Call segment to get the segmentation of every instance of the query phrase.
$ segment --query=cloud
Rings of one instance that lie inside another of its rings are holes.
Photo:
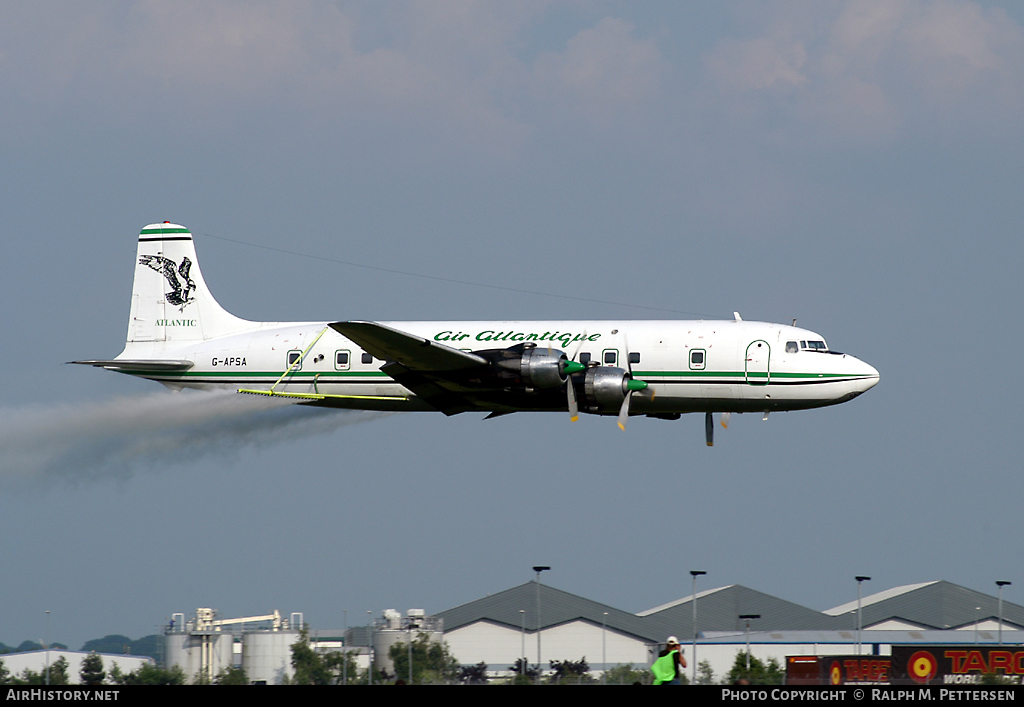
[[[550,121],[560,124],[567,118],[592,124],[617,125],[642,116],[663,91],[666,65],[653,38],[639,37],[633,24],[613,17],[599,18],[558,38],[559,26],[547,51],[523,48],[549,9],[549,3],[458,2],[382,5],[371,11],[361,4],[312,2],[308,0],[202,2],[198,0],[138,0],[114,5],[81,4],[67,18],[39,9],[0,9],[0,118],[20,116],[23,127],[33,130],[36,116],[74,116],[75,121],[177,133],[230,137],[265,128],[278,141],[314,133],[327,140],[343,140],[354,132],[435,157],[513,160]]]
[[[738,90],[800,87],[808,79],[802,72],[808,57],[803,43],[794,39],[785,31],[775,31],[772,35],[745,41],[726,39],[709,58],[709,66],[717,81]]]
[[[663,62],[654,40],[634,38],[635,27],[622,19],[604,18],[594,26],[581,31],[569,40],[563,52],[543,54],[534,64],[535,80],[549,91],[549,95],[568,95],[577,108],[584,110],[602,109],[616,111],[617,107],[627,107],[651,97],[657,91]]]
[[[1024,32],[1004,11],[961,0],[926,2],[922,0],[860,0],[856,2],[776,5],[751,38],[725,38],[704,58],[707,73],[720,95],[739,102],[742,109],[762,117],[766,111],[783,111],[790,119],[794,136],[823,140],[848,139],[865,142],[886,142],[898,135],[919,133],[923,123],[943,131],[981,121],[1011,125],[1022,107],[1020,86],[1024,85]]]

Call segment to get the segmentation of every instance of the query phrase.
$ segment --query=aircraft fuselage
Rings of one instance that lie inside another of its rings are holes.
[[[381,324],[472,353],[507,348],[522,343],[564,351],[573,359],[630,369],[633,377],[648,382],[652,395],[637,396],[632,405],[631,414],[663,414],[697,412],[762,412],[815,408],[848,401],[878,383],[879,374],[873,367],[850,355],[808,348],[806,342],[824,341],[817,333],[791,326],[750,321],[622,320],[618,321],[385,322]],[[361,397],[355,398],[328,398],[317,403],[346,408],[385,410],[433,410],[413,393],[380,370],[384,362],[370,357],[356,344],[327,327],[328,322],[312,323],[261,323],[250,331],[169,348],[162,343],[152,357],[191,360],[195,366],[184,372],[138,372],[134,373],[173,387],[247,389],[275,386],[278,392]],[[466,394],[481,411],[525,411],[566,410],[565,394],[558,390],[477,387]],[[302,358],[282,380],[282,376],[297,356]],[[367,400],[363,396],[389,398],[384,400]],[[587,411],[614,414],[617,410]],[[133,357],[145,354],[136,347]]]

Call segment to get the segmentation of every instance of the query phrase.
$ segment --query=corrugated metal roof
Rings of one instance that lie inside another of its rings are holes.
[[[906,644],[951,644],[966,645],[975,643],[973,631],[947,630],[905,631],[872,630],[861,631],[861,644],[868,646],[875,644],[895,645]],[[856,631],[780,631],[776,632],[750,632],[750,644],[775,644],[779,643],[802,644],[850,644],[856,642]],[[745,633],[729,632],[711,632],[701,636],[701,644],[727,644],[744,643],[747,639]],[[1018,645],[1024,642],[1024,631],[1013,631],[1003,630],[1003,645]],[[995,631],[979,632],[978,640],[980,644],[991,646],[996,640]]]
[[[648,616],[662,611],[668,609],[685,604],[689,605],[689,602],[695,598],[692,594],[684,597],[650,609],[638,612],[637,616]],[[701,591],[696,594],[696,599],[698,602],[704,597],[731,587],[732,585]]]
[[[864,627],[891,622],[921,629],[875,631],[864,642],[898,642],[902,639],[882,639],[879,634],[926,635],[932,630],[953,629],[998,617],[997,598],[944,581],[935,581],[895,588],[874,595],[862,605]],[[739,615],[760,614],[761,618],[750,622],[754,632],[837,632],[856,638],[856,602],[823,613],[740,585],[731,585],[700,592],[697,597],[697,629],[703,635],[713,632],[742,632],[745,626]],[[676,635],[685,642],[693,635],[693,607],[690,595],[636,615],[541,584],[541,617],[544,629],[582,619],[600,627],[604,620],[608,628],[653,643],[661,642],[669,635]],[[532,632],[537,628],[537,582],[527,583],[437,614],[444,619],[446,632],[480,621],[487,621],[519,630],[524,622],[526,630]],[[1004,623],[1024,629],[1024,607],[1004,600],[1003,605]],[[963,642],[970,642],[974,637],[963,636]],[[846,613],[829,614],[841,610]]]
[[[915,588],[862,608],[864,626],[869,626],[895,618],[928,628],[937,629],[955,628],[987,619],[998,619],[998,598],[945,581],[936,581]],[[1024,607],[1003,600],[1003,624],[1009,623],[1024,629]]]
[[[751,628],[758,631],[783,630],[825,630],[839,628],[835,619],[815,610],[739,585],[733,585],[699,594],[697,601],[697,631],[739,631],[745,627],[745,622],[737,617],[748,614],[760,614],[761,618],[752,620]],[[667,604],[665,609],[645,615],[647,619],[661,628],[658,633],[672,634],[689,637],[693,635],[693,606],[687,597],[687,601]]]
[[[634,636],[642,640],[655,642],[659,640],[649,633],[648,625],[642,618],[615,608],[556,589],[542,583],[540,587],[540,617],[544,629],[580,619],[588,621],[600,627],[603,620],[609,629]],[[526,631],[534,631],[537,627],[537,583],[533,581],[436,614],[443,618],[446,632],[483,620],[507,626],[518,630],[525,623]]]
[[[933,581],[923,583],[913,584],[896,587],[866,596],[861,598],[861,604],[862,608],[915,590],[928,585],[937,583]],[[856,600],[824,611],[825,614],[836,616],[856,610],[858,602]]]

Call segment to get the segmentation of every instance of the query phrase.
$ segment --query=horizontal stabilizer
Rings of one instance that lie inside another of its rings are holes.
[[[378,359],[398,362],[411,371],[426,371],[437,373],[465,370],[487,365],[487,361],[478,355],[457,349],[374,322],[353,321],[330,323],[330,327],[353,342]]]
[[[158,371],[163,372],[184,372],[193,367],[194,362],[186,360],[157,360],[135,359],[115,359],[113,360],[85,360],[68,362],[72,364],[88,365],[117,371],[132,372]]]

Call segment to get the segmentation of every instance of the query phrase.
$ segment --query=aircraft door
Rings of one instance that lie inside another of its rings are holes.
[[[767,385],[770,381],[770,348],[768,342],[763,340],[757,340],[750,343],[746,348],[745,363],[745,378],[748,385],[759,386]]]

